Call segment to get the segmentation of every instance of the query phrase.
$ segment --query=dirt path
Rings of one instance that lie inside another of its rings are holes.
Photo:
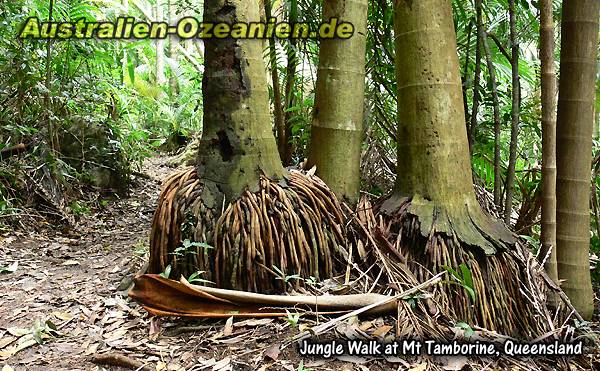
[[[163,159],[153,159],[146,162],[143,169],[150,179],[140,178],[140,184],[133,189],[129,198],[100,201],[104,206],[81,217],[76,228],[68,233],[13,232],[0,237],[0,267],[16,267],[16,271],[0,273],[0,365],[9,366],[16,370],[96,370],[110,368],[90,362],[93,356],[124,356],[154,370],[206,370],[273,369],[296,370],[306,367],[327,368],[323,361],[301,363],[296,349],[292,346],[278,354],[274,350],[281,339],[296,331],[284,320],[252,320],[234,323],[219,321],[192,322],[179,319],[154,320],[120,290],[127,286],[126,279],[138,271],[146,259],[148,234],[161,183],[175,169],[167,167]],[[329,369],[340,369],[344,364],[337,362]],[[268,348],[272,358],[263,355]]]

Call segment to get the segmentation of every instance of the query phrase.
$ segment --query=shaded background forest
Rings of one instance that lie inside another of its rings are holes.
[[[175,22],[184,15],[202,19],[203,8],[196,1],[178,0],[151,2],[142,0],[106,1],[23,1],[6,2],[0,11],[0,151],[22,143],[28,148],[20,157],[0,161],[0,229],[35,225],[42,218],[58,224],[66,224],[106,202],[105,197],[89,197],[86,190],[125,194],[130,183],[137,178],[143,159],[163,153],[175,153],[174,165],[194,159],[194,145],[202,132],[202,98],[203,46],[200,40],[187,40],[99,42],[95,40],[43,41],[18,40],[16,36],[23,21],[31,15],[53,20],[110,19],[126,14],[142,19]],[[529,241],[534,249],[539,247],[541,198],[541,135],[539,39],[539,12],[537,2],[525,0],[516,2],[516,25],[519,50],[520,103],[518,140],[511,143],[512,83],[508,2],[504,0],[483,2],[483,10],[479,17],[473,2],[453,1],[453,7],[463,85],[466,119],[470,135],[472,168],[475,182],[488,192],[486,198],[504,214],[511,145],[516,149],[514,193],[510,200],[513,206],[509,216],[515,231]],[[365,107],[365,139],[362,150],[362,190],[374,195],[383,195],[391,189],[395,175],[396,80],[394,73],[393,12],[391,1],[370,1],[367,46],[367,77]],[[279,40],[266,45],[265,54],[269,69],[270,93],[276,135],[284,145],[279,148],[285,165],[296,165],[306,158],[313,108],[319,45],[317,40]],[[321,17],[321,1],[273,1],[265,10],[282,19],[307,22],[316,30]],[[600,252],[598,216],[598,125],[594,125],[594,162],[591,168],[591,248],[594,253]],[[556,26],[556,66],[558,70],[560,27]],[[554,9],[555,24],[560,25],[561,8],[557,0]],[[495,171],[495,144],[500,147],[499,172]],[[596,85],[596,113],[600,110],[600,84]],[[485,38],[478,44],[477,25],[485,32]],[[600,275],[597,269],[592,274],[597,285]]]

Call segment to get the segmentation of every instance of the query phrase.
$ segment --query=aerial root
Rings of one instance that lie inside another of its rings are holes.
[[[459,239],[455,234],[437,233],[433,227],[430,233],[423,235],[419,218],[410,212],[410,199],[405,199],[394,214],[379,213],[371,232],[374,236],[381,235],[378,244],[387,244],[404,261],[419,283],[437,273],[445,270],[457,272],[456,284],[437,285],[433,290],[433,295],[439,305],[450,318],[492,331],[524,338],[533,338],[551,333],[559,335],[556,330],[563,325],[559,322],[568,317],[569,312],[566,303],[557,308],[558,313],[552,313],[546,304],[546,295],[551,288],[543,276],[543,270],[531,253],[518,243],[507,249],[499,249],[494,255],[486,255],[477,247],[470,246]],[[460,268],[463,264],[469,269],[472,283],[466,284]],[[474,299],[465,286],[470,286],[476,294]]]
[[[343,254],[340,250],[346,246],[343,218],[341,207],[332,191],[317,177],[293,170],[283,180],[277,181],[261,176],[258,192],[246,191],[236,200],[218,210],[207,207],[203,201],[202,193],[206,189],[193,168],[188,168],[176,174],[167,180],[159,198],[159,204],[153,220],[151,239],[151,272],[163,272],[169,264],[173,276],[183,275],[187,277],[197,271],[203,272],[201,279],[212,281],[219,287],[237,289],[255,292],[281,292],[302,286],[305,278],[329,278],[339,271]]]

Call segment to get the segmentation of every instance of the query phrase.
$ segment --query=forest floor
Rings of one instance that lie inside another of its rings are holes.
[[[162,181],[177,169],[167,166],[165,157],[146,160],[143,171],[148,177],[140,178],[129,197],[102,202],[103,206],[81,216],[76,226],[68,231],[58,232],[48,228],[27,232],[22,230],[0,235],[0,267],[0,287],[0,365],[17,370],[85,370],[118,369],[92,364],[93,357],[104,356],[116,361],[120,355],[128,360],[139,361],[144,370],[239,370],[271,369],[282,370],[333,369],[361,369],[365,359],[349,359],[350,363],[339,361],[326,363],[322,360],[302,360],[295,345],[279,351],[279,346],[287,337],[298,333],[298,328],[283,319],[242,320],[234,322],[219,320],[152,319],[137,303],[130,301],[124,288],[145,263],[151,222]],[[381,318],[368,323],[372,329],[389,330]],[[388,369],[383,364],[370,361],[368,369]]]
[[[94,364],[91,360],[103,357],[112,361],[125,360],[133,370],[299,370],[317,369],[322,370],[363,369],[367,370],[400,369],[424,370],[429,367],[420,359],[369,360],[361,358],[339,358],[335,361],[302,357],[294,344],[280,351],[279,346],[289,337],[299,332],[297,324],[285,319],[271,319],[231,321],[219,320],[153,319],[137,303],[130,301],[126,293],[131,279],[146,262],[149,231],[162,181],[177,169],[168,166],[166,157],[146,160],[141,176],[127,198],[112,198],[96,203],[104,206],[93,209],[81,216],[75,227],[59,233],[48,226],[34,231],[13,231],[0,236],[0,366],[4,370],[99,370],[120,368]],[[383,337],[393,328],[382,318],[371,318],[359,323],[349,324],[335,330],[343,337],[351,338],[362,331]],[[465,357],[436,360],[437,365],[447,370],[460,369],[468,362]]]

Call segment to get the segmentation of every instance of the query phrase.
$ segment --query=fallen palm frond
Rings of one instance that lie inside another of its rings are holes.
[[[180,282],[167,279],[158,275],[149,274],[136,277],[134,289],[129,294],[131,298],[138,301],[149,313],[160,316],[206,317],[215,318],[242,317],[275,317],[286,316],[290,310],[308,311],[317,314],[332,314],[350,312],[350,315],[396,313],[398,302],[427,288],[439,282],[441,274],[422,284],[393,296],[374,294],[332,295],[270,295],[192,285],[182,277]],[[338,322],[347,317],[339,317]]]
[[[341,207],[335,196],[320,179],[310,174],[292,170],[287,177],[278,182],[261,176],[258,192],[246,190],[237,200],[225,205],[213,195],[207,193],[194,168],[188,168],[168,179],[159,198],[159,204],[154,217],[151,234],[150,273],[160,273],[170,264],[172,274],[188,276],[198,271],[204,272],[203,279],[214,282],[219,287],[240,289],[256,292],[281,292],[302,286],[304,278],[313,277],[317,280],[332,277],[341,265],[341,248],[346,245]]]

